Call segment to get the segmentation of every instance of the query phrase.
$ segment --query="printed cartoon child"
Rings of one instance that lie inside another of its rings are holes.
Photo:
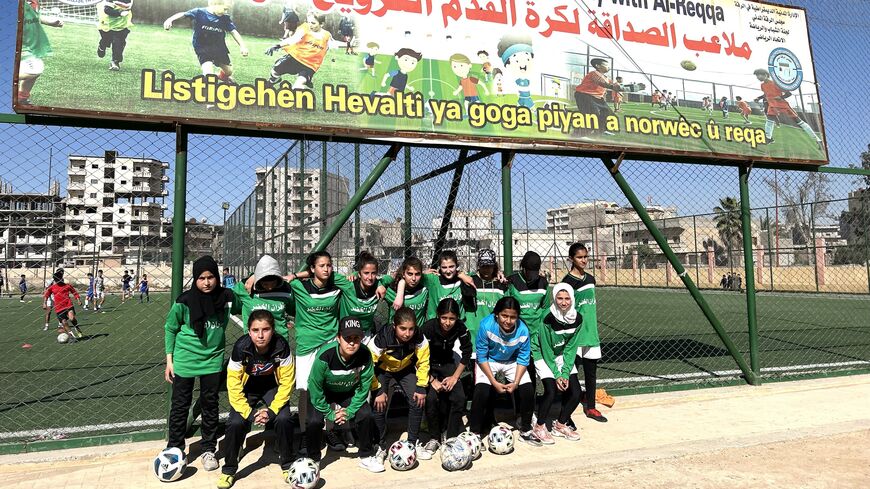
[[[501,59],[507,74],[514,82],[517,88],[518,96],[517,105],[531,109],[535,106],[531,96],[530,86],[534,65],[534,55],[532,41],[529,36],[521,34],[508,34],[501,39],[498,44],[497,53]]]
[[[756,102],[763,99],[767,102],[765,129],[766,136],[769,144],[774,142],[773,134],[774,130],[774,126],[780,116],[784,116],[790,123],[800,128],[810,136],[816,143],[820,150],[822,147],[821,140],[815,133],[811,126],[801,119],[785,99],[791,96],[791,92],[782,89],[771,79],[769,72],[765,69],[757,69],[753,73],[761,83],[761,89],[763,94],[755,99]]]
[[[493,70],[492,65],[490,61],[488,52],[484,50],[481,50],[476,53],[481,64],[481,69],[484,75],[484,81],[488,82],[492,79]]]
[[[461,91],[464,97],[464,103],[465,113],[468,113],[469,104],[480,102],[477,86],[480,82],[479,78],[469,76],[471,66],[471,60],[466,56],[460,53],[452,55],[449,59],[453,73],[460,78],[460,85],[453,91],[453,95],[457,95]],[[485,84],[480,84],[480,87],[488,94]]]
[[[376,60],[376,55],[378,54],[380,46],[374,42],[370,42],[366,45],[368,53],[364,60],[364,67],[359,69],[362,71],[369,71],[372,77],[375,77],[375,64],[382,64]]]
[[[493,81],[495,88],[496,96],[500,97],[504,96],[504,74],[500,68],[494,68],[493,71]]]
[[[393,95],[397,92],[403,92],[406,90],[413,92],[414,90],[413,86],[407,84],[408,80],[408,75],[415,69],[422,57],[422,53],[413,50],[409,48],[402,48],[395,53],[395,57],[398,64],[398,69],[389,72],[385,74],[382,80],[381,86],[386,88],[388,77],[390,80],[389,95]]]
[[[751,124],[749,117],[751,114],[751,109],[747,102],[743,100],[741,96],[736,96],[737,106],[740,111],[745,123],[747,124]]]

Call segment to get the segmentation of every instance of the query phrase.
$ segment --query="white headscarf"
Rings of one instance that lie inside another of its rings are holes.
[[[575,298],[573,289],[566,283],[562,282],[555,285],[552,291],[552,302],[550,307],[550,311],[554,318],[563,323],[568,324],[573,324],[577,318],[577,312],[575,308]],[[557,292],[564,291],[568,293],[571,301],[567,312],[562,312],[558,307],[556,303]]]

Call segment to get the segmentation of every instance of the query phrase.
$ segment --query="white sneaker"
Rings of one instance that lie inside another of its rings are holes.
[[[375,455],[374,455],[377,460],[382,464],[386,461],[387,453],[387,451],[383,448],[379,446],[377,450]]]
[[[49,327],[49,325],[47,322],[44,326],[43,331],[48,331]]]
[[[419,440],[416,444],[416,450],[417,458],[421,460],[431,460],[439,448],[440,444],[437,440],[433,438],[428,441],[424,446],[419,443]]]
[[[214,452],[205,452],[201,455],[200,459],[202,463],[203,469],[207,471],[211,471],[215,470],[219,468],[219,464]]]
[[[383,463],[377,455],[376,456],[372,456],[361,458],[358,463],[359,467],[363,468],[371,472],[376,473],[380,473],[385,471],[385,467]]]

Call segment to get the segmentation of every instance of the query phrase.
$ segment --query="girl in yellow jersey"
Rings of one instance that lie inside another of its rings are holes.
[[[325,14],[309,12],[307,18],[307,22],[299,26],[291,37],[284,39],[278,44],[269,48],[265,53],[270,56],[280,49],[284,50],[286,54],[276,61],[270,73],[269,83],[276,86],[281,80],[282,75],[295,75],[297,79],[293,80],[293,89],[313,88],[312,79],[324,60],[332,38],[331,34],[322,27],[325,20]]]

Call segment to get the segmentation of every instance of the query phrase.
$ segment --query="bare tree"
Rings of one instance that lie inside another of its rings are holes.
[[[812,234],[811,226],[821,217],[832,217],[827,213],[832,197],[830,190],[830,178],[827,174],[815,172],[806,172],[804,176],[793,176],[789,171],[782,171],[777,179],[765,178],[764,182],[784,201],[784,209],[785,227],[791,231],[794,244],[804,244],[808,243]]]

